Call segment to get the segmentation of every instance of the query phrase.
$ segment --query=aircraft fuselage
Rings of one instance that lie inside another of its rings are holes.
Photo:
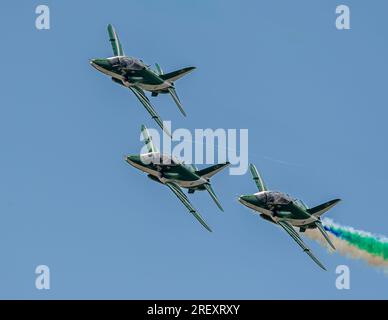
[[[106,75],[110,76],[114,81],[119,83],[126,87],[135,86],[139,87],[144,90],[157,93],[168,93],[168,89],[174,85],[168,81],[163,80],[160,76],[151,69],[140,60],[135,58],[123,56],[118,56],[105,59],[94,59],[89,62],[96,69]]]
[[[126,162],[138,169],[148,174],[151,179],[164,184],[168,182],[173,182],[184,188],[196,190],[204,190],[204,184],[208,183],[208,180],[197,175],[193,167],[182,163],[179,163],[171,157],[157,153],[149,153],[147,154],[130,156],[126,157]]]
[[[297,227],[309,225],[318,220],[315,216],[311,215],[306,211],[307,209],[303,203],[297,199],[292,198],[288,195],[284,193],[275,191],[264,191],[251,195],[244,195],[239,197],[240,203],[257,212],[266,220],[276,223],[280,220],[284,220]]]

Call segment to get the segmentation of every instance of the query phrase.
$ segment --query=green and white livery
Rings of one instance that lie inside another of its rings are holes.
[[[156,96],[160,93],[169,93],[179,109],[184,116],[186,115],[180,100],[176,92],[174,82],[185,75],[193,71],[196,67],[189,67],[168,73],[164,73],[159,65],[156,63],[156,70],[152,69],[141,60],[133,57],[126,56],[118,36],[113,26],[109,24],[108,29],[109,38],[112,48],[114,56],[107,58],[91,59],[90,64],[97,70],[111,77],[113,81],[131,90],[139,100],[157,124],[170,136],[171,136],[167,129],[163,126],[163,122],[151,104],[149,98],[145,95],[145,91],[151,92],[152,96]]]
[[[264,219],[278,225],[286,231],[311,258],[315,262],[323,269],[326,270],[322,263],[316,258],[295,229],[299,228],[299,232],[303,232],[307,229],[313,229],[317,228],[322,234],[331,247],[335,250],[335,248],[327,234],[320,220],[320,216],[338,203],[341,199],[336,199],[332,200],[313,208],[308,208],[303,201],[293,198],[287,194],[280,192],[268,190],[260,174],[257,170],[255,166],[251,163],[250,168],[251,173],[259,192],[251,195],[243,195],[239,197],[239,202],[258,213]]]
[[[210,178],[215,174],[229,165],[229,162],[214,165],[199,171],[194,165],[187,165],[176,158],[159,152],[152,142],[152,138],[144,124],[141,129],[145,143],[147,147],[147,153],[138,155],[131,155],[126,157],[126,162],[136,168],[146,173],[150,179],[167,186],[178,198],[186,207],[189,211],[208,231],[212,231],[202,217],[192,205],[187,196],[181,189],[186,188],[190,194],[196,191],[206,190],[222,212],[223,209],[210,183]]]

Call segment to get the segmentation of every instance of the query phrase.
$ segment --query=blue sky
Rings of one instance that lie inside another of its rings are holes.
[[[311,299],[388,298],[387,276],[359,261],[350,260],[338,254],[330,254],[313,242],[306,240],[328,268],[328,272],[321,271],[284,232],[254,215],[236,201],[237,195],[256,191],[250,176],[229,176],[226,171],[214,177],[213,186],[226,210],[221,214],[206,193],[196,193],[190,199],[215,231],[210,235],[192,218],[169,190],[153,182],[123,161],[123,155],[140,151],[139,129],[142,122],[152,128],[153,124],[134,96],[91,68],[87,59],[112,55],[105,28],[109,22],[115,25],[127,54],[142,58],[147,63],[159,62],[166,72],[194,64],[198,70],[176,83],[188,116],[182,117],[169,97],[162,96],[152,100],[162,117],[171,120],[174,128],[249,128],[249,157],[260,169],[269,187],[288,192],[313,206],[338,196],[344,201],[326,215],[337,222],[387,236],[388,215],[385,208],[388,154],[387,147],[387,38],[388,22],[385,16],[388,6],[385,1],[346,1],[351,10],[351,31],[337,31],[334,25],[337,1],[156,1],[45,1],[51,9],[51,31],[35,30],[35,8],[41,1],[2,1],[2,54],[0,126],[0,213],[0,244],[2,259],[0,267],[0,298],[26,298],[39,299],[72,298],[145,299],[149,298],[262,299],[272,298]],[[47,264],[51,271],[51,290],[35,290],[35,266]],[[335,267],[342,263],[351,269],[351,289],[339,291],[335,286]]]

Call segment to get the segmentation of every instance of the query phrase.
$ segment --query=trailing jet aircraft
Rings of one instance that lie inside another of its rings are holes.
[[[148,174],[148,177],[152,180],[167,186],[179,199],[194,216],[208,231],[212,231],[190,202],[188,198],[181,188],[187,188],[189,193],[193,193],[197,190],[206,190],[222,212],[223,209],[210,183],[210,178],[217,173],[229,165],[229,162],[214,165],[199,171],[194,165],[189,165],[185,164],[174,157],[160,153],[154,145],[146,127],[143,124],[141,131],[149,153],[137,155],[131,155],[126,157],[126,162],[138,169]]]
[[[109,58],[91,59],[90,64],[97,70],[111,77],[113,81],[128,88],[132,91],[159,126],[170,136],[172,135],[164,128],[163,123],[160,117],[156,112],[147,96],[145,94],[144,90],[151,92],[152,96],[156,96],[160,93],[169,93],[172,97],[182,114],[186,115],[175,89],[174,82],[195,69],[195,67],[189,67],[164,74],[159,64],[156,64],[156,71],[153,70],[141,60],[133,57],[126,56],[123,49],[118,36],[113,26],[108,24],[108,32],[114,56]]]
[[[307,229],[313,229],[317,228],[322,234],[331,247],[335,250],[335,248],[327,234],[320,220],[321,215],[326,212],[338,203],[341,199],[335,199],[309,209],[301,200],[295,199],[284,193],[267,190],[264,181],[254,165],[250,164],[250,170],[259,192],[251,195],[243,195],[239,197],[240,203],[253,210],[259,213],[260,217],[270,222],[277,224],[285,230],[311,258],[315,262],[323,269],[327,270],[322,264],[313,254],[303,241],[295,228],[299,228],[299,232],[303,232]]]

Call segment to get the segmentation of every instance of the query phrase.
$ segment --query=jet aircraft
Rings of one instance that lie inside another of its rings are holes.
[[[148,153],[137,155],[130,155],[125,158],[126,162],[136,168],[148,174],[149,178],[168,187],[178,198],[194,216],[208,231],[212,232],[211,228],[208,226],[202,217],[192,205],[186,195],[181,188],[186,188],[190,194],[196,191],[206,190],[214,201],[220,210],[224,211],[210,183],[210,178],[230,164],[229,162],[218,164],[199,170],[193,165],[185,164],[175,157],[160,153],[154,145],[152,139],[146,127],[142,125],[141,130]]]
[[[118,36],[113,26],[109,23],[108,28],[109,39],[113,50],[114,56],[107,58],[90,59],[90,64],[96,69],[104,74],[110,76],[113,81],[131,90],[139,100],[157,124],[171,137],[171,135],[163,125],[161,118],[156,112],[149,99],[143,90],[151,92],[151,96],[156,96],[161,93],[169,93],[172,97],[182,114],[186,116],[180,100],[176,92],[174,82],[195,69],[195,67],[188,67],[168,73],[164,73],[159,65],[156,62],[156,71],[152,69],[140,59],[133,57],[126,56],[123,49]]]
[[[260,217],[270,222],[277,224],[285,230],[311,258],[315,263],[323,269],[326,270],[322,263],[316,258],[295,229],[299,228],[299,232],[303,232],[307,229],[318,229],[331,247],[335,250],[335,248],[323,226],[319,217],[338,203],[341,199],[335,199],[309,209],[303,201],[293,198],[287,194],[280,192],[268,190],[260,174],[257,170],[255,166],[251,163],[250,170],[259,192],[251,195],[243,195],[239,197],[239,202],[258,213]]]

